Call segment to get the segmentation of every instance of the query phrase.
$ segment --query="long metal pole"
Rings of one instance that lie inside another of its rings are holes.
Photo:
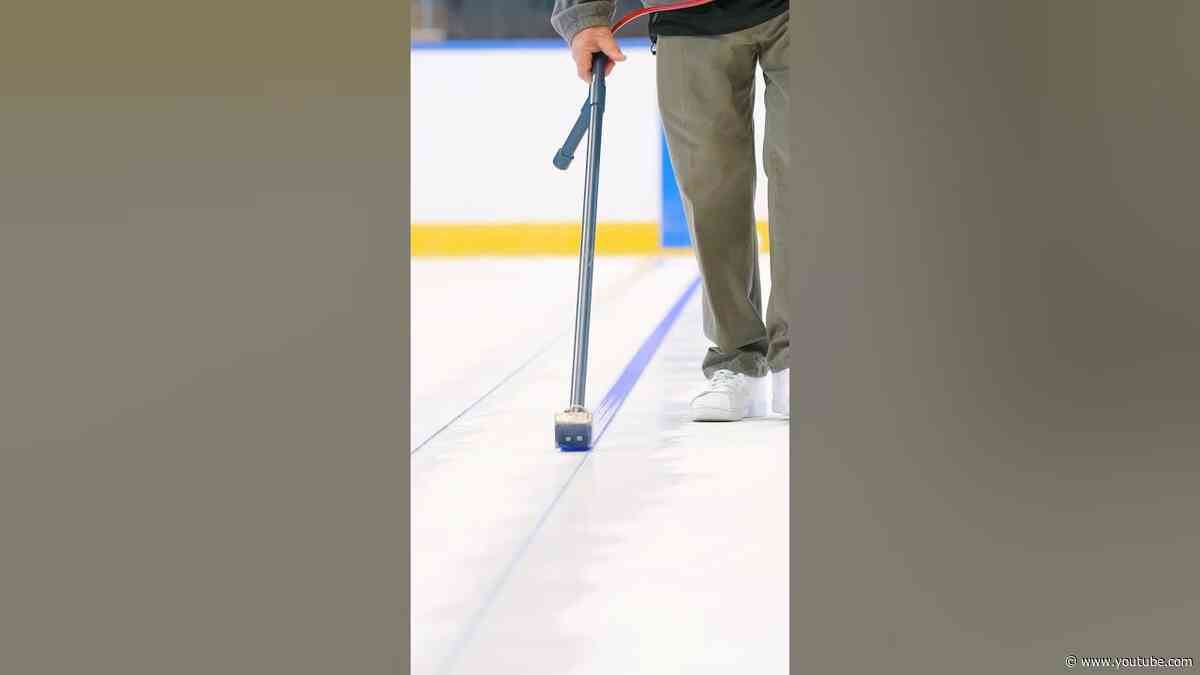
[[[592,288],[593,266],[595,250],[596,227],[603,116],[606,90],[604,72],[608,59],[600,53],[593,56],[592,77],[589,93],[590,108],[589,119],[589,133],[580,249],[571,396],[571,406],[584,407]]]

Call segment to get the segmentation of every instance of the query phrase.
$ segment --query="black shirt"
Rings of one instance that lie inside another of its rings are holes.
[[[653,36],[705,36],[720,35],[752,28],[789,10],[789,0],[716,0],[710,3],[690,8],[656,13],[650,17],[649,33]]]

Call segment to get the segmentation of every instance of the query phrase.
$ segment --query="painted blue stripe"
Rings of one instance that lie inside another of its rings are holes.
[[[700,285],[700,278],[696,277],[690,283],[643,343],[609,390],[600,404],[594,417],[593,447],[614,419],[616,414],[685,307]],[[591,455],[587,452],[580,459],[538,520],[529,534],[523,541],[487,593],[482,604],[478,607],[452,645],[437,670],[438,675],[447,675],[451,673],[468,644],[472,641],[480,626],[521,561],[578,474]]]
[[[521,38],[519,39],[455,39],[442,41],[414,42],[410,45],[412,50],[512,50],[551,49],[568,50],[565,42],[558,38]],[[650,48],[650,42],[648,38],[623,38],[619,40],[622,49],[637,48]]]
[[[700,277],[695,277],[646,339],[618,377],[596,409],[593,420],[593,448],[597,445],[622,405],[670,330],[700,285]]]
[[[661,211],[660,215],[661,231],[661,243],[663,247],[687,247],[692,244],[681,195],[676,179],[671,161],[665,133],[660,126],[661,166],[660,188],[661,192]]]
[[[503,386],[543,356],[563,338],[570,334],[573,328],[566,327],[544,344],[532,355],[471,403],[432,433],[427,436],[410,451],[410,456],[414,455],[486,400]],[[660,258],[652,261],[648,266],[637,269],[603,297],[616,297],[624,292],[642,278],[643,274],[657,269],[664,264],[665,260]]]

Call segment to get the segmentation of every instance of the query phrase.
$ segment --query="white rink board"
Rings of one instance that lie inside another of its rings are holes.
[[[576,78],[567,49],[550,48],[419,48],[412,50],[411,217],[414,224],[559,223],[579,220],[583,178],[582,146],[570,171],[560,172],[552,166],[551,159],[567,135],[586,97],[586,86]],[[628,60],[617,67],[609,81],[601,175],[600,221],[612,222],[658,222],[662,203],[660,125],[657,109],[654,58],[643,44],[635,43],[625,49]],[[761,220],[766,218],[766,178],[761,166],[761,148],[765,119],[760,72],[756,111],[756,148],[760,158],[756,209]]]

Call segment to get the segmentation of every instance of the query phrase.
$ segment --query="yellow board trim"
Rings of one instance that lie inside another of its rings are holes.
[[[576,223],[541,223],[537,224],[416,224],[411,227],[411,256],[416,257],[517,256],[575,256],[579,252],[580,226]],[[635,255],[674,252],[689,252],[691,248],[663,247],[660,241],[660,226],[656,223],[630,223],[609,222],[597,224],[596,255]],[[766,221],[757,223],[761,250],[766,251],[769,245]]]

